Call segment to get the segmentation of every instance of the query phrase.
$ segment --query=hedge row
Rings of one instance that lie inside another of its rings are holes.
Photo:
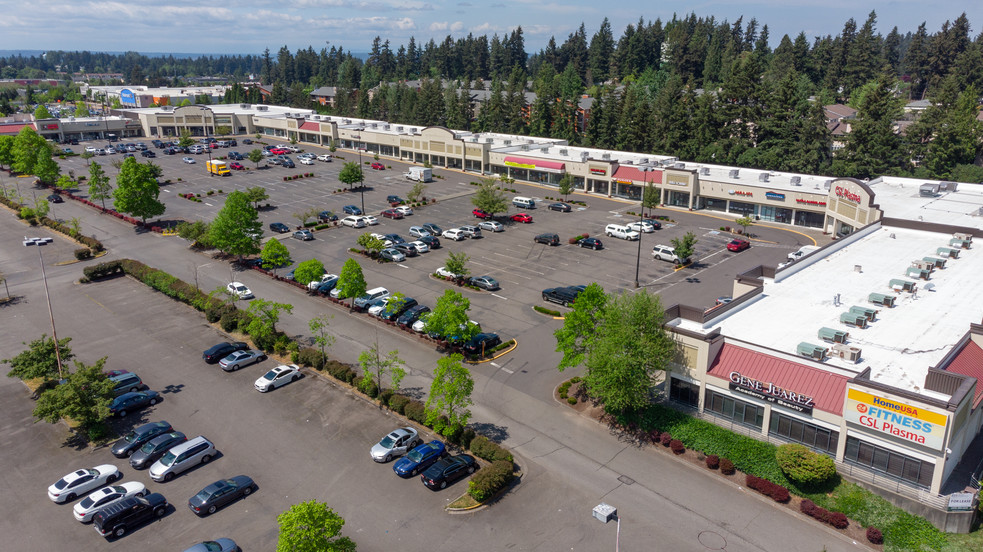
[[[755,490],[767,496],[780,503],[786,503],[790,501],[791,496],[788,489],[762,478],[747,474],[746,477],[746,486],[751,489]]]
[[[503,460],[494,461],[490,466],[479,471],[471,479],[468,486],[468,492],[475,501],[482,502],[487,500],[510,483],[514,477],[514,468],[511,461]]]
[[[800,510],[804,513],[818,520],[829,524],[838,529],[846,529],[849,525],[849,520],[846,515],[840,512],[832,512],[824,508],[818,506],[810,500],[806,499],[800,503]]]
[[[490,462],[507,461],[510,463],[514,460],[511,453],[499,445],[491,441],[486,436],[478,435],[470,442],[470,450],[478,457]]]
[[[104,250],[103,244],[97,239],[92,237],[74,233],[72,229],[66,225],[58,221],[43,216],[38,222],[43,225],[70,237],[89,248],[92,254],[98,253]],[[6,196],[0,196],[0,203],[9,207],[19,212],[22,206]],[[76,256],[78,259],[78,252]]]

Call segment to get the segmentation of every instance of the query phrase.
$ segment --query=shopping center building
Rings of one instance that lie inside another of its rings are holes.
[[[960,464],[983,425],[983,284],[983,254],[978,249],[983,226],[983,185],[884,177],[869,181],[692,163],[671,157],[575,147],[556,139],[461,131],[321,115],[291,108],[242,104],[131,109],[123,113],[140,123],[147,137],[177,136],[186,129],[199,136],[226,124],[237,134],[261,134],[269,139],[360,150],[384,158],[512,178],[549,187],[568,175],[581,192],[638,201],[646,185],[658,189],[663,206],[755,219],[772,225],[819,230],[837,239],[794,264],[760,267],[736,278],[731,303],[708,310],[679,304],[668,308],[667,318],[681,349],[666,383],[673,404],[729,428],[775,443],[797,442],[836,458],[840,474],[876,489],[947,530],[967,530],[966,492],[978,489],[970,456]]]

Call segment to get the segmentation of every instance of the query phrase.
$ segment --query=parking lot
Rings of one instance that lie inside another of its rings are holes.
[[[558,322],[531,311],[543,287],[595,280],[589,263],[594,255],[607,254],[612,262],[594,264],[594,273],[611,270],[627,283],[633,275],[634,242],[616,242],[595,253],[564,244],[550,249],[532,245],[533,234],[552,230],[565,239],[589,226],[599,229],[631,206],[600,198],[588,198],[589,209],[569,214],[534,211],[534,224],[510,227],[503,234],[457,243],[400,264],[363,263],[369,285],[383,285],[429,303],[449,284],[428,278],[450,250],[468,251],[474,267],[483,266],[504,284],[497,294],[464,291],[473,300],[473,316],[487,329],[519,338],[520,348],[497,363],[475,367],[475,420],[509,440],[524,471],[523,484],[499,507],[468,516],[444,516],[439,508],[465,490],[463,481],[442,493],[432,493],[415,480],[399,480],[388,465],[373,464],[367,452],[372,443],[401,422],[315,375],[261,396],[251,382],[275,363],[271,360],[230,374],[200,362],[201,350],[226,338],[204,323],[200,315],[126,278],[84,286],[73,283],[82,270],[80,265],[54,266],[51,259],[71,259],[72,244],[58,237],[44,251],[60,337],[71,336],[76,353],[87,362],[109,355],[108,367],[137,371],[165,401],[120,425],[121,431],[142,421],[163,419],[190,436],[202,434],[214,441],[222,456],[163,485],[112,457],[107,448],[76,450],[62,425],[32,424],[26,389],[10,377],[0,382],[2,417],[0,459],[8,469],[4,481],[14,499],[0,504],[0,526],[11,550],[62,549],[178,549],[209,537],[232,536],[248,550],[271,550],[276,539],[275,515],[297,502],[317,497],[335,508],[347,521],[344,532],[366,549],[437,549],[598,550],[615,538],[613,525],[594,525],[587,512],[602,498],[619,504],[626,512],[622,543],[643,550],[656,539],[675,550],[703,550],[696,536],[709,529],[727,537],[728,550],[775,549],[752,535],[764,534],[783,516],[756,499],[734,508],[742,493],[697,478],[694,483],[684,468],[671,463],[652,468],[647,452],[626,447],[612,435],[552,404],[552,387],[565,376],[556,372],[551,334]],[[175,507],[165,518],[113,543],[71,518],[70,506],[53,504],[44,497],[44,487],[71,470],[108,462],[122,467],[125,482],[134,479],[165,495]],[[48,319],[37,275],[37,258],[18,244],[24,227],[9,214],[0,227],[2,240],[17,244],[3,250],[4,271],[20,304],[3,311],[11,322],[0,341],[4,358],[21,351],[23,342],[48,331]],[[229,269],[186,250],[178,238],[136,234],[120,220],[85,214],[84,228],[94,228],[116,255],[131,254],[191,282],[200,267],[202,289],[214,289]],[[669,265],[642,258],[643,275],[664,282],[674,298],[754,261],[756,254],[782,258],[794,246],[756,247],[737,255],[708,251],[705,266],[675,273]],[[466,175],[431,183],[444,199],[401,221],[383,221],[374,231],[406,233],[408,226],[430,220],[444,227],[473,221]],[[240,474],[255,478],[260,491],[208,518],[198,519],[185,506],[188,497],[216,479]],[[260,296],[296,304],[295,314],[282,323],[290,335],[304,335],[307,318],[327,307],[295,290],[250,271],[236,274]],[[359,232],[345,227],[318,232],[313,242],[285,240],[297,261],[316,256],[336,273]],[[398,344],[411,369],[404,385],[414,394],[425,394],[430,368],[439,354],[382,327],[383,348]],[[335,356],[351,362],[368,343],[366,322],[334,310]],[[394,176],[401,170],[366,175],[391,180],[371,192],[380,209],[388,192],[404,195],[410,184]],[[696,217],[656,233],[660,242],[685,228],[698,229],[702,245],[713,228],[701,229]],[[805,550],[814,550],[822,531],[796,523]],[[357,202],[326,195],[322,208]],[[69,217],[88,212],[71,202],[64,207]],[[183,201],[191,211],[204,206],[173,197],[167,209]],[[546,195],[533,187],[518,188],[521,195]],[[629,487],[617,480],[621,472],[639,483]],[[164,165],[166,179],[186,168]],[[659,523],[646,513],[659,503]],[[645,235],[642,254],[656,239]]]

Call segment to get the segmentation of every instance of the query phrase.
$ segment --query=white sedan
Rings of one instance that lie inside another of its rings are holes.
[[[289,382],[296,381],[302,377],[299,367],[293,364],[288,365],[281,365],[269,371],[255,381],[254,386],[259,392],[265,392],[279,387]]]
[[[379,317],[383,310],[385,310],[388,304],[390,297],[385,297],[380,300],[379,304],[373,305],[367,310],[368,314],[377,317]]]
[[[421,241],[413,241],[408,244],[408,246],[416,250],[418,254],[421,254],[429,252],[429,246],[425,243]]]
[[[195,164],[196,162],[194,158],[185,156],[187,157],[182,157],[182,161],[187,164]]]
[[[329,154],[323,154],[317,156],[317,160],[325,162],[331,162],[333,157]]]
[[[641,222],[638,221],[627,224],[628,228],[637,232],[651,233],[655,231],[654,227],[651,223],[645,222]]]
[[[379,224],[379,221],[377,217],[370,215],[363,215],[363,217],[362,217],[366,223],[370,226]]]
[[[362,216],[357,216],[354,215],[350,216],[344,217],[341,221],[343,225],[355,228],[361,228],[366,227],[367,223]]]
[[[486,230],[493,232],[504,232],[504,227],[501,223],[494,221],[487,221],[487,220],[479,223],[478,225],[479,229]]]
[[[412,328],[415,332],[422,333],[426,324],[427,320],[431,313],[428,312],[421,315],[419,319],[412,325]]]
[[[131,481],[118,485],[105,487],[94,492],[73,506],[73,516],[79,521],[85,523],[89,522],[97,511],[128,497],[137,496],[145,496],[148,492],[144,484],[136,481]]]
[[[122,476],[117,467],[113,465],[106,464],[87,469],[82,469],[69,473],[48,488],[48,496],[52,501],[57,503],[70,502],[94,489],[99,488],[119,480]]]
[[[313,160],[313,159],[307,157],[303,157],[299,159],[299,163],[306,165],[313,165],[315,164]]]
[[[447,278],[457,279],[461,277],[445,268],[447,267],[441,266],[434,272],[439,276]]]
[[[252,299],[255,297],[252,291],[246,286],[240,282],[235,281],[228,284],[226,290],[229,295],[242,299]]]
[[[402,206],[395,207],[395,210],[405,216],[413,215],[413,209],[410,207],[404,205]]]
[[[326,282],[332,279],[337,279],[339,275],[333,274],[323,274],[321,278],[313,280],[307,284],[308,289],[311,290],[317,289],[321,284]]]

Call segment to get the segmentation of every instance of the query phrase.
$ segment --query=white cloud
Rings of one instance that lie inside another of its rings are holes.
[[[457,21],[453,23],[452,23],[449,29],[453,32],[459,32],[464,29],[464,25],[462,21]]]
[[[429,25],[428,30],[432,31],[446,31],[449,27],[449,23],[445,21],[443,22],[433,22]]]
[[[396,20],[393,24],[393,28],[404,30],[412,30],[416,28],[415,21],[411,18],[401,18],[403,19]]]

